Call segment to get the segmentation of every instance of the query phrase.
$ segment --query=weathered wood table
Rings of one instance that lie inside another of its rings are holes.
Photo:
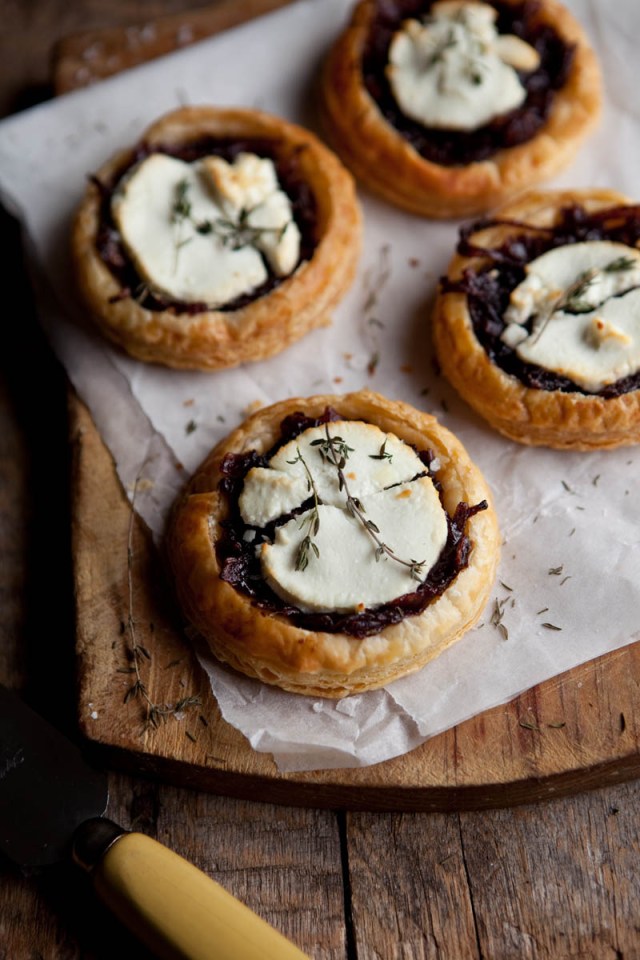
[[[640,956],[640,830],[637,813],[638,733],[635,707],[640,676],[637,652],[632,648],[616,657],[604,658],[437,739],[416,756],[412,769],[392,764],[353,780],[346,790],[330,776],[276,781],[267,760],[257,762],[238,753],[238,738],[223,730],[215,759],[200,756],[199,745],[167,725],[161,732],[160,747],[138,751],[126,741],[127,715],[108,740],[123,742],[111,752],[109,817],[154,836],[194,862],[316,959],[421,958],[627,958]],[[0,589],[3,600],[0,651],[0,681],[18,689],[46,716],[74,737],[86,732],[78,719],[76,623],[72,545],[87,552],[87,537],[100,536],[101,527],[92,514],[86,462],[108,477],[108,458],[85,411],[73,396],[37,325],[14,222],[2,218],[3,260],[7,267],[0,395]],[[5,50],[0,61],[0,109],[5,115],[55,91],[72,87],[127,65],[121,42],[122,30],[153,18],[154,30],[146,35],[153,54],[168,51],[185,16],[193,39],[233,22],[241,5],[224,0],[210,7],[176,0],[154,3],[41,0],[19,5],[1,0]],[[0,959],[5,960],[148,956],[100,906],[72,867],[62,866],[26,878],[0,862]],[[113,536],[129,536],[127,508],[112,480]],[[208,789],[185,788],[179,768],[159,762],[173,750],[201,772],[190,781]],[[91,611],[97,618],[118,617],[118,590],[112,607]],[[482,759],[501,753],[502,780]],[[142,763],[146,775],[122,773],[124,755],[131,769]],[[98,38],[104,55],[87,59],[86,52]],[[276,2],[243,4],[257,14]],[[138,552],[145,559],[145,536],[136,529]],[[554,790],[566,796],[527,804],[528,797],[552,797]],[[519,805],[490,809],[472,809],[512,801]],[[518,744],[508,759],[508,743]]]

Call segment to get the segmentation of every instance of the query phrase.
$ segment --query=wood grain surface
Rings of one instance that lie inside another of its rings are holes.
[[[437,737],[403,757],[363,769],[280,775],[269,755],[255,753],[241,735],[222,720],[201,673],[183,639],[179,614],[166,608],[168,588],[150,542],[139,524],[132,525],[129,505],[120,488],[113,466],[85,409],[72,398],[74,462],[73,481],[81,727],[86,737],[108,751],[110,762],[140,768],[171,781],[242,797],[257,789],[268,801],[366,809],[464,809],[521,803],[635,776],[640,772],[639,731],[635,716],[636,691],[640,676],[640,643],[623,649],[538,686],[504,706],[485,713]],[[56,86],[59,90],[96,80],[113,70],[168,52],[180,36],[208,36],[280,3],[266,0],[244,4],[223,2],[218,7],[169,17],[157,24],[145,43],[131,42],[132,28],[81,33],[58,46]],[[132,683],[131,653],[136,644],[149,655],[137,659],[151,701],[174,705],[187,697],[199,697],[200,707],[178,712],[181,718],[141,732],[148,705],[141,696],[122,704]]]
[[[108,816],[161,840],[198,865],[318,960],[629,960],[640,957],[640,821],[640,782],[627,782],[546,802],[496,810],[440,813],[356,812],[302,809],[234,799],[163,784],[146,776],[110,773]],[[77,701],[73,681],[74,650],[69,538],[67,385],[38,328],[20,258],[18,233],[14,223],[0,214],[0,232],[8,278],[21,306],[19,323],[9,323],[0,353],[0,558],[0,681],[19,689],[50,720],[74,735]],[[116,957],[150,958],[96,902],[82,878],[66,865],[27,878],[0,860],[0,960],[112,960]],[[133,15],[176,10],[181,2],[83,1],[35,0],[23,5],[0,0],[0,17],[12,39],[2,63],[4,97],[24,83],[25,63],[36,77],[47,77],[47,56],[59,25],[78,31],[91,27],[100,15],[113,26],[130,24]],[[601,694],[604,681],[594,673],[592,695]],[[34,404],[34,382],[47,402]],[[606,690],[616,709],[616,689]]]

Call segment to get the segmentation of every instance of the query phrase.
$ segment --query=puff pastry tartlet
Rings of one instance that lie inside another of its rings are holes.
[[[326,130],[335,148],[360,181],[388,201],[418,215],[435,218],[467,216],[487,211],[552,175],[569,163],[599,117],[602,97],[599,64],[581,26],[557,0],[489,0],[485,3],[459,0],[359,0],[348,25],[329,52],[320,86]]]
[[[640,206],[613,190],[596,189],[541,192],[533,191],[500,209],[495,216],[462,229],[458,251],[440,285],[433,318],[436,353],[444,374],[469,404],[500,432],[521,443],[579,450],[610,448],[640,442]]]
[[[499,552],[498,526],[486,483],[458,440],[431,416],[368,391],[338,396],[325,395],[285,400],[252,415],[211,452],[174,506],[167,536],[167,551],[180,603],[190,624],[205,638],[216,657],[245,674],[293,692],[335,698],[381,686],[419,668],[450,645],[477,621],[492,588]]]
[[[179,368],[214,370],[272,356],[315,327],[330,323],[330,314],[353,279],[360,248],[361,217],[352,179],[335,155],[312,134],[298,126],[257,110],[184,107],[162,117],[145,131],[139,143],[109,160],[92,178],[77,213],[72,234],[72,255],[80,296],[101,331],[137,359]]]

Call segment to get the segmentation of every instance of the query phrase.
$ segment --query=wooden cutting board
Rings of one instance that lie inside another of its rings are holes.
[[[83,404],[72,394],[69,401],[73,462],[73,541],[76,589],[79,724],[83,734],[106,762],[140,773],[226,795],[288,804],[366,809],[421,810],[467,809],[524,803],[635,777],[640,774],[638,691],[640,687],[640,644],[633,644],[537,686],[503,706],[490,710],[432,739],[405,756],[363,769],[280,774],[270,756],[256,753],[240,733],[222,720],[206,679],[184,638],[151,537],[131,509],[117,478],[113,462]],[[55,67],[56,90],[61,94],[285,4],[283,0],[224,0],[216,5],[135,27],[94,31],[70,37],[58,45]],[[155,710],[156,724],[149,724],[149,706],[171,705],[166,716]]]

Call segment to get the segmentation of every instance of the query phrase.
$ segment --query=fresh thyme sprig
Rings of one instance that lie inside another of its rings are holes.
[[[120,672],[131,672],[135,674],[135,680],[125,693],[123,702],[127,704],[132,699],[140,697],[145,701],[144,733],[150,728],[157,729],[164,720],[192,706],[201,705],[201,699],[197,696],[184,696],[173,704],[160,704],[154,702],[142,677],[141,664],[145,661],[151,663],[152,657],[147,648],[138,641],[134,613],[133,562],[134,558],[133,545],[133,537],[135,510],[135,502],[141,478],[142,468],[135,479],[134,484],[128,530],[127,557],[128,614],[126,624],[122,624],[123,631],[127,632],[129,640],[127,656],[131,665]]]
[[[421,581],[420,574],[425,561],[405,560],[399,557],[380,537],[380,531],[376,524],[365,516],[365,510],[360,500],[351,495],[344,472],[349,453],[354,452],[341,436],[330,436],[328,424],[324,423],[325,437],[312,441],[311,446],[319,447],[319,452],[323,459],[334,466],[337,473],[339,490],[345,493],[348,513],[361,524],[376,545],[375,557],[377,562],[385,555],[396,562],[410,569],[411,576],[414,580]]]
[[[380,362],[381,355],[380,330],[384,329],[385,323],[379,319],[378,313],[381,295],[391,276],[391,249],[389,244],[385,244],[380,247],[377,264],[368,269],[364,274],[363,283],[365,297],[362,309],[363,336],[369,351],[369,359],[367,365],[367,371],[370,376],[374,375]]]
[[[608,273],[624,271],[632,269],[638,265],[638,261],[632,257],[622,256],[615,259],[603,268],[603,272]]]
[[[320,526],[320,517],[318,508],[321,501],[311,472],[299,448],[296,446],[297,456],[294,460],[286,461],[290,464],[301,462],[305,471],[307,480],[307,488],[313,497],[313,506],[311,510],[306,512],[301,519],[300,528],[307,527],[308,531],[299,546],[296,557],[295,570],[305,571],[309,562],[309,552],[312,551],[319,560],[320,555],[319,548],[313,539],[318,533]]]
[[[279,243],[288,227],[288,222],[279,227],[253,226],[247,221],[254,209],[244,207],[240,212],[237,222],[227,218],[221,217],[209,220],[196,221],[193,216],[192,204],[189,198],[190,185],[187,179],[182,179],[176,185],[174,202],[171,209],[171,222],[175,224],[190,223],[198,234],[203,235],[213,234],[220,239],[223,245],[235,251],[249,245],[255,245],[265,234],[275,234]],[[177,246],[181,247],[190,240],[186,239],[179,242]]]
[[[189,184],[186,179],[182,179],[177,184],[175,190],[175,197],[171,213],[171,223],[179,223],[185,220],[190,220],[192,213],[192,204],[188,198]]]
[[[470,50],[463,50],[464,66],[464,74],[471,83],[477,86],[484,82],[484,76],[482,71],[487,69],[481,56],[488,52],[486,44],[480,41],[472,32],[468,30],[469,26],[465,11],[461,8],[454,17],[454,22],[458,24],[467,32],[470,43]],[[425,70],[441,67],[437,82],[439,92],[444,93],[447,87],[448,79],[446,65],[446,54],[449,49],[461,48],[460,38],[451,26],[435,48],[425,65]]]
[[[288,224],[278,227],[257,227],[249,224],[248,219],[252,210],[244,207],[241,211],[237,222],[223,218],[218,218],[212,221],[205,221],[196,227],[197,231],[201,233],[208,233],[212,232],[222,241],[223,245],[233,250],[237,250],[248,245],[254,245],[266,234],[275,234],[279,243],[287,228]]]

